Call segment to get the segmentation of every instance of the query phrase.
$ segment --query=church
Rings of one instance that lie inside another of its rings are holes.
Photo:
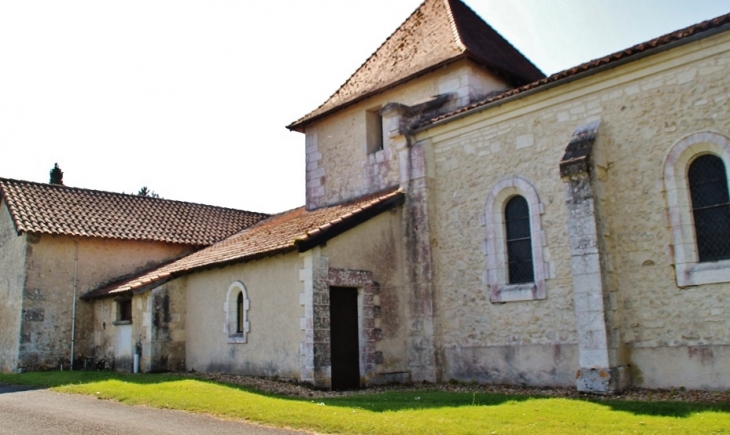
[[[348,389],[393,382],[459,382],[575,387],[580,391],[609,395],[631,386],[649,388],[730,389],[730,201],[727,172],[730,152],[730,15],[718,17],[547,76],[460,0],[425,0],[330,98],[286,128],[302,133],[306,150],[306,205],[274,215],[144,197],[0,178],[0,371],[55,369],[66,366],[133,371],[208,371],[292,379],[323,388]]]

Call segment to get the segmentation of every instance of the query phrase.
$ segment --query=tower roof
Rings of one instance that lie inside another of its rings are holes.
[[[292,130],[302,131],[305,125],[332,112],[436,68],[464,58],[469,58],[488,69],[515,87],[544,78],[544,74],[464,3],[459,0],[425,0],[406,20],[324,104],[287,127]]]

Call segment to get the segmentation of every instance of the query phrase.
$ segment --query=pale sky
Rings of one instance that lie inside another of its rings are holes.
[[[0,0],[0,163],[0,177],[48,182],[50,170],[57,161],[69,186],[131,193],[146,185],[165,198],[264,212],[276,212],[304,205],[304,135],[286,130],[285,126],[322,104],[419,5],[420,0],[341,0],[255,1],[181,0],[65,1]],[[728,0],[466,0],[473,9],[548,75],[686,26],[730,12]]]

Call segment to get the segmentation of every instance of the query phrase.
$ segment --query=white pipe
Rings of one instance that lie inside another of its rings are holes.
[[[139,372],[139,361],[140,355],[137,353],[134,354],[133,369],[133,373],[136,374]]]
[[[75,242],[74,270],[73,279],[73,288],[72,311],[72,319],[71,342],[71,359],[70,370],[73,371],[74,352],[75,340],[75,328],[76,306],[77,282],[77,276],[78,254],[78,242]]]

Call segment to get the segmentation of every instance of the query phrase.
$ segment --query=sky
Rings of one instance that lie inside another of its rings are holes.
[[[0,177],[45,182],[55,162],[63,169],[65,185],[134,194],[144,185],[164,198],[263,212],[277,212],[304,205],[304,134],[289,131],[284,127],[321,105],[420,4],[420,0],[271,0],[263,2],[222,0],[22,1],[0,0]],[[467,4],[548,75],[730,11],[728,0],[466,0]]]

